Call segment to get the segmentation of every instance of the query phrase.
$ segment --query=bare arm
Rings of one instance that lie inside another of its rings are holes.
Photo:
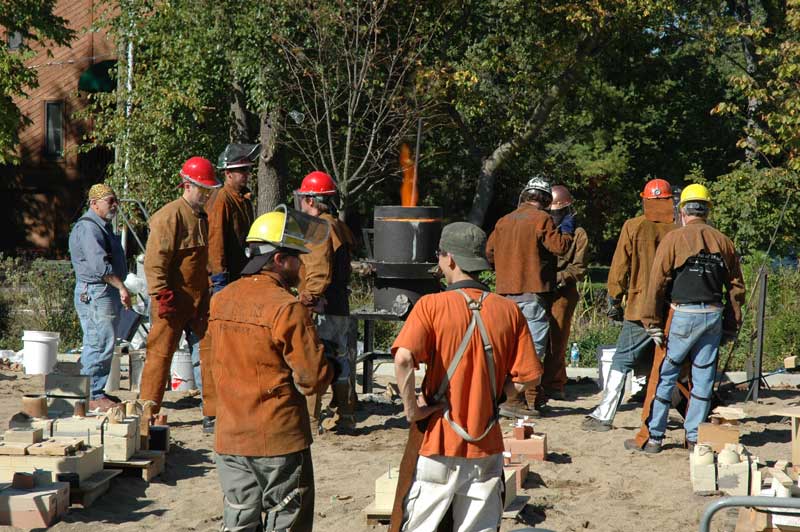
[[[114,274],[108,274],[103,277],[103,281],[116,288],[117,288],[120,294],[120,299],[122,304],[125,308],[130,309],[131,307],[130,295],[122,280],[118,276]]]
[[[400,347],[396,351],[394,360],[395,370],[395,374],[400,394],[408,421],[411,422],[426,418],[438,410],[443,408],[442,404],[428,406],[423,394],[417,395],[416,391],[414,367],[414,359],[410,350]]]

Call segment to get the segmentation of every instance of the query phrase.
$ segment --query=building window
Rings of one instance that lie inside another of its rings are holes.
[[[9,32],[7,35],[7,39],[8,49],[11,51],[16,51],[20,49],[22,45],[23,39],[21,32]]]
[[[52,158],[62,158],[64,149],[64,101],[49,101],[45,103],[45,156]]]

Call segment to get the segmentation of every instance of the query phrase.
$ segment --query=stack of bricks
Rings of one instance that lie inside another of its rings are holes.
[[[45,393],[47,398],[48,412],[48,417],[72,416],[75,412],[75,406],[78,401],[82,401],[87,406],[89,402],[89,377],[80,375],[68,375],[56,373],[50,373],[45,376]]]
[[[56,419],[53,424],[52,435],[55,439],[70,438],[82,438],[91,445],[102,446],[105,460],[126,461],[139,449],[140,441],[139,435],[140,423],[138,416],[123,417],[121,421],[108,419],[104,416],[88,416],[84,418],[76,417]]]
[[[533,430],[533,424],[518,420],[517,424],[513,428],[513,434],[509,438],[507,434],[503,439],[505,452],[509,454],[510,461],[513,463],[521,463],[526,461],[537,460],[542,461],[546,460],[547,452],[547,439],[545,434],[535,434]]]
[[[67,512],[70,502],[70,484],[63,482],[56,482],[44,486],[20,488],[15,487],[3,489],[0,493],[0,525],[8,525],[24,529],[45,528],[51,526],[63,515]]]

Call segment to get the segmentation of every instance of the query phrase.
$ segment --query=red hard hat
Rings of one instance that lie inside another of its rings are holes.
[[[643,192],[639,195],[643,198],[648,199],[657,199],[672,198],[672,191],[671,186],[665,179],[652,179],[646,183]]]
[[[319,195],[333,195],[337,193],[336,183],[330,175],[321,171],[315,171],[308,174],[303,180],[300,187],[296,192],[299,195],[308,195],[312,196]]]
[[[220,182],[216,179],[215,170],[211,162],[203,157],[195,156],[187,160],[181,168],[180,175],[184,182],[193,184],[200,187],[209,189],[218,188],[222,186]]]

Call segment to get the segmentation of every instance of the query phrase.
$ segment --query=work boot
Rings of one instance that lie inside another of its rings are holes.
[[[104,395],[97,398],[89,401],[89,410],[93,412],[105,412],[109,409],[119,404],[110,399]]]
[[[355,418],[353,414],[353,404],[351,401],[351,388],[348,380],[343,382],[335,382],[332,386],[332,405],[335,405],[335,415],[327,418],[322,421],[322,428],[326,430],[332,430],[339,434],[352,434],[356,427]]]
[[[566,399],[564,391],[555,389],[545,391],[547,398],[560,401],[565,401]]]
[[[537,418],[541,416],[540,412],[534,409],[530,409],[525,401],[523,394],[519,394],[515,397],[509,398],[499,406],[499,412],[500,416],[513,419],[522,419],[526,417],[531,418]]]
[[[202,422],[202,429],[203,433],[209,434],[213,434],[215,430],[215,417],[209,416],[204,416]]]
[[[639,452],[643,452],[649,454],[656,454],[661,452],[662,448],[662,441],[650,438],[642,449],[639,445],[635,439],[628,439],[624,441],[624,447],[626,450],[630,450]]]
[[[322,422],[320,432],[325,431],[331,431],[341,435],[346,434],[350,435],[354,433],[356,429],[355,417],[352,415],[344,415],[337,412],[334,415],[326,418]]]
[[[605,423],[591,416],[587,416],[583,421],[581,425],[582,430],[592,432],[604,432],[612,430],[613,426],[610,424]]]

